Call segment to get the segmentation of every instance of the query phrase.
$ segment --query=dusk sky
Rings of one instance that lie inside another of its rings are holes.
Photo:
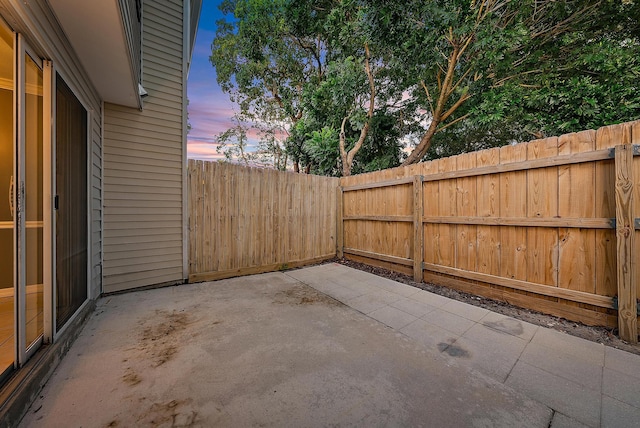
[[[215,70],[208,59],[211,54],[211,44],[214,38],[216,29],[215,22],[223,17],[222,13],[218,10],[219,0],[203,0],[202,10],[200,18],[188,81],[189,115],[189,121],[192,127],[188,135],[188,154],[189,158],[205,159],[218,159],[222,156],[216,153],[215,136],[229,128],[232,124],[230,120],[234,112],[234,105],[230,102],[228,94],[223,93],[216,81]]]

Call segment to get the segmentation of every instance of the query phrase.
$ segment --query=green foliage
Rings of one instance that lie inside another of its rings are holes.
[[[640,116],[640,98],[638,94],[638,84],[640,77],[640,43],[637,18],[640,10],[640,5],[635,2],[618,2],[608,1],[599,3],[590,13],[590,20],[577,22],[571,30],[543,40],[532,38],[522,50],[527,56],[518,71],[504,74],[510,78],[484,90],[482,98],[474,100],[470,122],[476,126],[496,128],[506,123],[532,137],[541,137],[596,128],[609,124],[633,120]],[[586,7],[592,6],[595,2],[578,1],[565,3],[566,8],[556,12],[555,21],[562,20]]]
[[[349,169],[354,173],[396,166],[402,161],[411,162],[503,145],[512,142],[598,127],[640,118],[640,3],[636,0],[407,0],[400,2],[389,0],[226,0],[221,7],[231,18],[220,23],[212,47],[211,63],[216,67],[219,84],[237,101],[245,118],[261,123],[276,124],[286,141],[277,143],[298,169],[326,175],[339,175]],[[347,170],[344,163],[347,153],[356,154]],[[405,144],[412,152],[407,158]],[[345,148],[341,156],[341,137]],[[269,150],[277,152],[274,143]]]
[[[304,149],[311,161],[311,173],[319,175],[334,176],[339,176],[341,171],[340,165],[338,161],[338,148],[339,136],[335,129],[329,127],[325,127],[318,131],[316,130],[311,131],[308,138],[305,142]]]

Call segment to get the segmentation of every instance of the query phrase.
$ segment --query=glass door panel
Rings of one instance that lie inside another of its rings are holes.
[[[56,77],[56,191],[58,206],[56,213],[56,329],[60,330],[87,299],[87,265],[88,261],[87,206],[87,137],[88,115],[86,110],[60,76]]]
[[[43,315],[43,71],[29,54],[25,54],[25,79],[24,122],[25,129],[24,148],[24,193],[25,245],[24,249],[26,298],[25,303],[26,309],[25,320],[26,346],[29,347],[43,335],[44,320]]]
[[[14,111],[14,89],[15,85],[14,74],[15,55],[14,48],[14,35],[0,19],[0,375],[13,367],[16,353],[15,326],[15,293],[14,270],[15,251],[14,240],[14,216],[13,203],[15,199],[14,194],[14,172],[15,148],[14,127],[15,120]]]

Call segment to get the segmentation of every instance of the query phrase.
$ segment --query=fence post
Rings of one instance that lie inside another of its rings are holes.
[[[617,145],[615,149],[615,184],[616,218],[617,274],[618,308],[618,325],[620,338],[631,343],[637,343],[638,339],[637,328],[637,299],[634,271],[636,263],[634,253],[634,240],[635,230],[633,212],[633,193],[634,189],[633,174],[633,145]]]
[[[424,238],[423,225],[423,178],[420,174],[414,177],[413,184],[413,197],[414,201],[413,216],[414,245],[413,248],[413,261],[414,281],[419,282],[423,282],[423,242]]]
[[[337,213],[336,218],[336,249],[337,257],[341,259],[345,256],[343,251],[344,245],[344,233],[343,210],[343,187],[339,184],[336,189],[336,209]]]

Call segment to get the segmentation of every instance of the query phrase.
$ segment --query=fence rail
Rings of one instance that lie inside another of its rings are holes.
[[[318,262],[336,256],[336,204],[335,191],[339,179],[281,172],[268,169],[251,168],[225,163],[190,160],[188,165],[189,195],[189,250],[190,281],[202,281],[279,270]]]
[[[338,195],[339,255],[413,275],[417,281],[425,280],[591,324],[618,326],[622,338],[637,341],[637,297],[640,292],[640,275],[635,262],[640,253],[639,225],[640,221],[640,145],[640,121],[472,153],[401,168],[342,178]]]

